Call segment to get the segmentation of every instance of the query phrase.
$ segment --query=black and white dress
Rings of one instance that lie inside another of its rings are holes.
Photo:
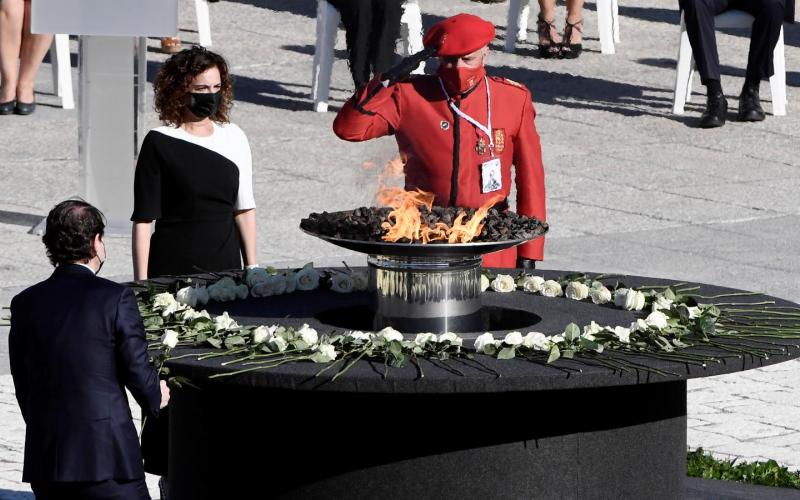
[[[224,270],[241,268],[241,245],[234,219],[235,211],[255,208],[252,183],[252,160],[248,141],[242,130],[234,124],[214,124],[212,136],[204,137],[193,136],[181,128],[162,126],[151,130],[144,139],[135,172],[133,221],[156,221],[155,230],[151,238],[148,266],[148,277]]]

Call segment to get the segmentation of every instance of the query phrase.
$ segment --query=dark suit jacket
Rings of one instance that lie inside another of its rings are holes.
[[[795,6],[796,0],[786,0],[785,11],[785,15],[784,20],[790,23],[794,23],[795,15]]]
[[[10,364],[18,402],[26,424],[23,481],[100,481],[110,479],[133,479],[144,477],[140,447],[124,388],[128,388],[146,415],[157,415],[160,403],[160,391],[157,373],[149,364],[143,325],[134,295],[129,288],[94,275],[92,271],[80,265],[64,265],[56,268],[51,277],[25,290],[12,300],[9,339]]]

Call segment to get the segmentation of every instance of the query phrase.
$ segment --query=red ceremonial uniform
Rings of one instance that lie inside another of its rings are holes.
[[[405,161],[405,186],[407,190],[420,189],[435,193],[435,205],[478,208],[499,192],[508,197],[511,188],[513,163],[517,190],[516,212],[546,221],[544,177],[540,141],[534,122],[535,112],[529,90],[518,83],[498,77],[489,77],[463,95],[454,97],[453,102],[461,111],[483,125],[487,125],[487,81],[491,99],[491,124],[494,146],[494,155],[490,152],[488,137],[477,127],[457,114],[450,106],[437,76],[414,76],[380,91],[361,106],[365,98],[376,85],[381,85],[378,77],[348,101],[338,114],[333,125],[336,136],[349,141],[362,141],[387,135],[395,135],[401,156]],[[517,257],[542,261],[544,241],[540,238],[514,248],[484,256],[484,265],[488,267],[515,267]],[[481,165],[494,157],[500,159],[501,187],[498,191],[482,193]]]

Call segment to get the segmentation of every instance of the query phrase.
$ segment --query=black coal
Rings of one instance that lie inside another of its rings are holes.
[[[329,237],[352,240],[381,242],[385,231],[382,226],[392,208],[361,207],[353,210],[334,212],[313,213],[307,218],[302,219],[299,227],[311,233]],[[492,207],[483,222],[484,226],[480,234],[472,241],[481,242],[492,242],[533,239],[546,233],[548,229],[547,223],[534,218],[508,211],[501,211]],[[450,226],[458,215],[463,212],[467,215],[464,221],[469,220],[474,214],[476,209],[457,207],[444,207],[434,206],[429,212],[426,207],[420,208],[422,222],[431,227],[440,222]],[[434,241],[429,244],[443,244],[447,241]],[[399,243],[409,243],[408,239],[401,239]]]

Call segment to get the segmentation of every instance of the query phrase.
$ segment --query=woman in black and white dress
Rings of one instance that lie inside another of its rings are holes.
[[[255,206],[252,183],[252,160],[247,138],[239,127],[229,122],[228,114],[232,100],[232,87],[226,62],[220,55],[195,46],[174,55],[164,63],[154,83],[156,109],[164,125],[151,130],[144,139],[136,167],[134,187],[133,236],[134,278],[145,279],[159,276],[239,269],[255,265],[256,253]],[[155,220],[155,232],[150,231]]]
[[[232,86],[226,62],[220,55],[195,47],[175,54],[164,63],[154,83],[156,109],[164,125],[149,131],[143,143],[135,170],[133,224],[133,255],[135,279],[237,269],[256,266],[256,225],[252,178],[251,154],[247,138],[240,128],[228,121],[228,114],[232,100]],[[147,472],[167,477],[167,414],[163,411],[156,420],[145,423],[142,437],[142,449]]]

